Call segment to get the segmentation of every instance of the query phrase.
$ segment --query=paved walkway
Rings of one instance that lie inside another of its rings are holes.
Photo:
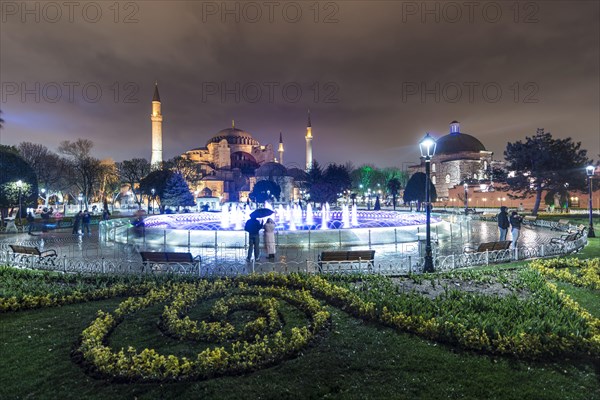
[[[37,231],[36,235],[20,234],[0,234],[0,249],[8,251],[8,244],[19,244],[33,246],[43,249],[55,249],[60,257],[91,260],[96,259],[140,261],[139,250],[166,250],[161,247],[155,248],[99,241],[96,225],[90,236],[71,235],[70,230],[60,230],[41,233]],[[496,223],[476,220],[466,219],[460,216],[452,216],[437,240],[436,251],[438,255],[462,254],[465,243],[478,243],[498,240],[499,236]],[[193,248],[181,247],[165,249],[169,251],[190,251],[194,255],[201,255],[204,265],[217,265],[225,263],[233,265],[245,265],[246,252],[244,248],[233,249],[221,248]],[[376,251],[375,262],[379,264],[394,263],[403,258],[418,257],[422,250],[418,242],[370,246]],[[301,263],[307,260],[316,261],[321,251],[328,249],[340,249],[335,243],[328,247],[298,248],[278,248],[277,260]],[[546,228],[534,228],[524,225],[519,240],[519,246],[534,247],[551,242],[551,238],[559,236],[561,232],[552,231]],[[343,248],[348,250],[369,249],[368,245]]]

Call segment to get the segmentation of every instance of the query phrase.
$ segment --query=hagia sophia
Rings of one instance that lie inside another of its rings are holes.
[[[273,144],[262,144],[250,133],[235,126],[235,120],[230,127],[223,129],[212,136],[203,147],[199,147],[186,151],[182,156],[200,165],[204,177],[197,182],[190,182],[190,188],[195,192],[196,196],[205,200],[213,199],[220,202],[234,201],[245,201],[257,181],[269,179],[277,183],[281,189],[280,201],[297,201],[300,197],[300,188],[306,180],[306,172],[298,168],[287,168],[283,166],[284,154],[283,134],[279,134],[279,142],[276,154]],[[155,85],[152,106],[152,148],[151,165],[156,166],[162,162],[162,121],[161,102],[157,83]],[[306,171],[312,166],[312,128],[309,110],[306,134]]]

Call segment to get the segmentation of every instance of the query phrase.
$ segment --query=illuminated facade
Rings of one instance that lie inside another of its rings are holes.
[[[437,140],[436,152],[431,161],[431,180],[436,189],[438,199],[448,199],[450,189],[463,184],[464,181],[482,181],[489,180],[491,166],[495,163],[492,159],[493,153],[486,150],[483,144],[476,138],[460,131],[460,123],[453,120],[450,124],[450,133]],[[424,171],[424,161],[422,164],[410,167],[411,173]]]

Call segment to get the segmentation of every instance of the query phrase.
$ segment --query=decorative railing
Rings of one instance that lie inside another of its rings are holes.
[[[172,263],[145,265],[138,253],[140,247],[136,245],[126,247],[122,255],[118,254],[112,258],[104,258],[100,252],[97,257],[70,257],[64,254],[58,257],[44,257],[16,254],[9,250],[7,244],[0,242],[0,264],[24,268],[59,271],[66,273],[148,274],[182,274],[202,276],[232,276],[254,272],[261,273],[271,272],[288,273],[293,272],[316,273],[344,273],[359,272],[386,275],[400,275],[423,272],[424,259],[416,255],[405,255],[400,253],[390,261],[380,262],[369,262],[365,261],[347,262],[288,261],[293,257],[281,257],[277,262],[245,262],[245,248],[223,249],[216,248],[210,256],[202,255],[202,264],[182,263]],[[584,247],[588,240],[585,234],[576,240],[542,244],[532,247],[523,246],[512,249],[470,253],[459,253],[441,256],[434,250],[434,265],[436,271],[448,271],[457,269],[537,258],[570,254]],[[554,224],[544,220],[535,222],[538,227],[557,228]],[[22,244],[36,246],[34,242],[23,241]]]

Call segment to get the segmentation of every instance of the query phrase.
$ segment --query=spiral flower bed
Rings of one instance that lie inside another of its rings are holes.
[[[283,287],[259,287],[249,286],[240,280],[236,282],[224,281],[173,284],[152,290],[146,296],[129,298],[121,303],[113,313],[98,312],[96,320],[83,331],[78,351],[85,362],[102,375],[122,380],[159,381],[193,379],[248,372],[279,362],[296,354],[305,347],[327,326],[330,315],[308,291]],[[105,343],[113,330],[129,316],[147,307],[170,301],[165,307],[161,320],[163,329],[170,335],[182,340],[193,340],[216,343],[215,347],[206,348],[194,358],[178,357],[174,355],[163,355],[152,349],[137,350],[133,347],[114,351]],[[301,310],[310,322],[304,326],[292,328],[286,332],[282,327],[277,304],[283,301]],[[215,297],[223,297],[216,301],[211,311],[212,321],[195,321],[183,315],[200,301]],[[239,330],[226,320],[231,313],[240,310],[250,310],[259,314],[255,320],[247,323]]]

